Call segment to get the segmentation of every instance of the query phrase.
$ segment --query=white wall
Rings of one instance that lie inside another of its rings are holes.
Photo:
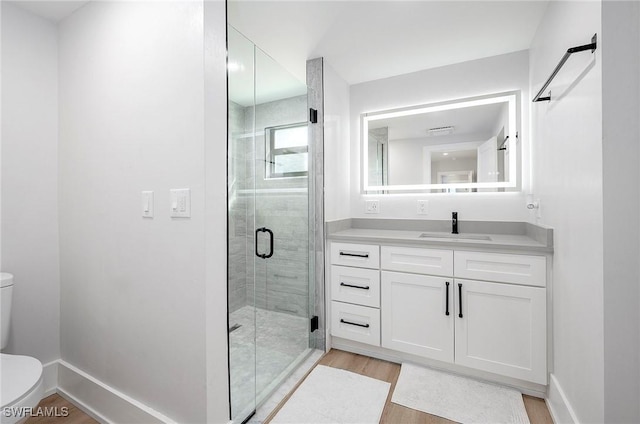
[[[349,109],[349,86],[325,60],[323,64],[324,76],[324,161],[325,167],[324,171],[325,185],[325,221],[350,218],[350,164],[358,161],[358,155],[351,159],[349,138],[350,134]]]
[[[204,15],[202,2],[91,2],[59,24],[60,137],[59,141],[61,284],[61,340],[63,360],[142,403],[182,423],[205,422],[207,410],[207,377],[220,376],[221,382],[208,384],[221,389],[208,395],[225,397],[225,383],[217,367],[207,370],[205,350],[206,346],[205,221]],[[170,219],[170,188],[191,188],[191,219]],[[155,190],[155,219],[141,217],[141,190]],[[210,357],[224,361],[224,314],[213,314],[220,321],[213,328],[221,348]],[[214,263],[220,265],[227,249],[212,253]],[[215,280],[220,297],[226,299],[223,280]],[[214,200],[224,189],[222,184],[209,193]],[[211,229],[212,247],[222,234]],[[221,422],[228,411],[217,411]],[[224,91],[215,93],[220,99],[226,98]],[[220,307],[222,300],[209,306]]]
[[[219,0],[204,0],[205,104],[205,135],[204,146],[205,168],[205,200],[206,278],[206,367],[207,389],[206,395],[207,411],[207,423],[224,423],[229,421],[229,379],[227,338],[228,332],[227,311],[227,186],[221,182],[226,182],[227,174],[226,166],[220,166],[227,157],[220,152],[226,152],[227,144],[227,48],[226,2]]]
[[[10,341],[6,352],[33,356],[45,363],[59,358],[60,350],[58,214],[57,207],[58,183],[58,146],[57,33],[55,25],[6,2],[2,2],[2,164],[2,220],[1,227],[2,271],[13,273],[15,277]]]
[[[638,260],[640,252],[640,194],[638,187],[640,176],[638,164],[640,157],[640,38],[640,4],[635,1],[603,1],[602,6],[602,59],[603,125],[604,265],[604,421],[608,423],[623,423],[640,422],[640,303],[640,270]]]
[[[424,183],[424,174],[423,170],[424,156],[423,149],[417,140],[409,139],[411,140],[389,140],[386,147],[388,150],[388,159],[387,163],[388,173],[388,184],[420,184]]]
[[[587,53],[576,54],[567,63],[550,88],[554,100],[532,104],[533,192],[541,199],[541,222],[554,228],[553,289],[553,366],[551,370],[577,420],[581,422],[604,422],[603,317],[603,272],[602,101],[602,47],[593,54]],[[530,50],[530,71],[532,95],[542,86],[568,47],[587,44],[594,33],[601,34],[601,2],[581,2],[551,2],[539,27]],[[551,396],[551,407],[561,412],[561,399]],[[558,393],[555,387],[551,393]]]
[[[529,144],[529,100],[528,51],[517,52],[413,73],[354,85],[350,86],[351,180],[351,217],[405,218],[418,219],[449,219],[451,211],[458,211],[461,220],[492,220],[525,221],[528,216],[523,193],[529,190],[530,180],[530,170],[528,162]],[[522,93],[521,112],[522,119],[520,132],[521,138],[520,147],[523,151],[522,184],[523,192],[499,193],[424,194],[370,195],[362,195],[361,188],[360,152],[361,148],[360,117],[362,113],[483,95],[520,89]],[[376,215],[364,215],[364,200],[373,198],[380,199],[380,213]],[[428,215],[417,215],[416,199],[430,199]]]

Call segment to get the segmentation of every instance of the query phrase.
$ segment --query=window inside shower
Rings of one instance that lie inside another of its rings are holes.
[[[265,174],[267,178],[306,177],[308,173],[308,132],[307,123],[301,123],[273,127],[265,129],[266,145],[266,159]]]

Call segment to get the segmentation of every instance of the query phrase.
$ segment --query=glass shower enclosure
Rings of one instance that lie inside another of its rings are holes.
[[[313,200],[308,186],[313,174],[310,164],[307,94],[309,89],[230,25],[228,31],[228,248],[229,366],[232,421],[239,423],[246,421],[255,410],[310,353],[314,342],[310,326],[313,304],[313,262],[310,255],[313,244]]]

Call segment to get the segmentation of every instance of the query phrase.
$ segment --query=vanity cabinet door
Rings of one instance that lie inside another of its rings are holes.
[[[453,280],[447,278],[413,274],[383,271],[381,275],[381,303],[382,343],[383,347],[420,356],[449,362],[453,362],[454,323],[454,311]]]
[[[541,384],[547,384],[546,363],[546,293],[544,288],[468,280],[456,279],[454,288],[455,296],[455,363],[462,365]]]

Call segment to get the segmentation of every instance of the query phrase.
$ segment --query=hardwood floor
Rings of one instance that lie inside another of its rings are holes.
[[[38,407],[43,409],[41,413],[43,416],[48,411],[55,411],[62,415],[67,407],[68,415],[55,417],[37,416],[29,418],[25,424],[97,424],[99,423],[74,405],[69,402],[58,394],[54,394],[47,397],[40,402]],[[34,412],[35,413],[39,412],[37,408]]]
[[[452,421],[436,416],[402,406],[391,402],[391,398],[400,372],[400,365],[382,360],[338,350],[332,349],[319,360],[318,364],[346,370],[391,383],[391,388],[382,414],[381,423],[386,424],[436,424],[453,423]],[[524,402],[531,424],[554,424],[543,399],[523,395]],[[292,394],[296,387],[280,404],[268,418],[265,422],[268,423]]]

